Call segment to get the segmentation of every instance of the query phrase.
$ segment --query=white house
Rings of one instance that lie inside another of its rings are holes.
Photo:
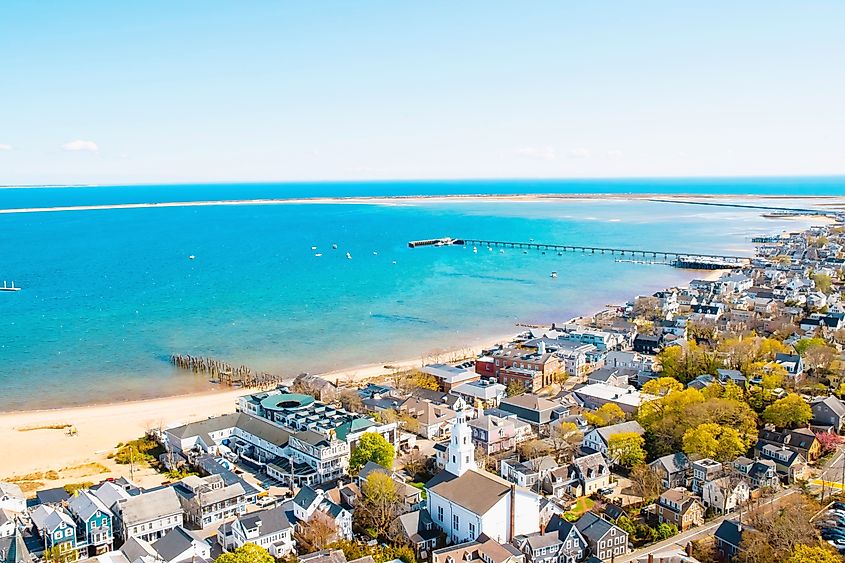
[[[184,512],[175,490],[171,487],[165,487],[117,501],[113,509],[120,524],[121,537],[125,540],[130,537],[136,537],[149,542],[159,539],[171,530],[183,524]]]
[[[182,563],[202,561],[209,561],[211,557],[211,547],[209,543],[196,533],[180,526],[173,529],[152,544],[152,548],[160,559],[168,563]]]
[[[732,482],[729,477],[722,477],[717,479],[704,483],[702,490],[702,497],[703,503],[706,508],[710,508],[722,514],[730,512],[735,509],[738,505],[743,504],[750,498],[750,488],[748,484],[745,480],[735,481]]]
[[[225,524],[219,528],[217,533],[218,541],[225,551],[231,551],[240,547],[247,543],[253,543],[267,550],[276,558],[281,558],[295,551],[295,541],[293,537],[294,525],[287,519],[285,506],[279,506],[272,509],[257,512],[241,516],[232,522]]]
[[[632,432],[636,433],[641,436],[646,432],[639,423],[635,421],[626,422],[594,429],[586,434],[582,442],[582,446],[607,455],[609,438],[614,434]]]
[[[444,532],[451,543],[460,543],[474,540],[482,533],[500,543],[509,543],[516,535],[536,533],[540,527],[540,496],[492,474],[478,469],[475,462],[471,432],[463,416],[459,415],[453,425],[450,441],[447,447],[445,469],[426,484],[429,512],[434,523]]]
[[[4,509],[16,513],[23,513],[26,509],[26,499],[20,487],[14,483],[4,482],[0,481],[0,509]]]

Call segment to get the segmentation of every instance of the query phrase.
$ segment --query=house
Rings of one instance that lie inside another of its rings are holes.
[[[486,414],[469,421],[473,444],[488,454],[492,454],[511,450],[530,433],[530,427],[524,422],[519,420],[512,416],[505,418],[498,417],[493,415]],[[527,432],[518,430],[518,427],[524,427]]]
[[[14,536],[16,534],[17,528],[14,514],[8,510],[0,508],[0,538],[5,538]]]
[[[21,489],[18,485],[13,483],[0,481],[0,509],[4,509],[16,513],[23,513],[26,509],[26,499]]]
[[[421,372],[431,375],[436,378],[441,390],[445,392],[450,392],[456,387],[469,382],[478,381],[482,376],[475,371],[475,362],[471,361],[454,366],[440,363],[427,365],[422,368]]]
[[[456,412],[445,405],[437,405],[428,400],[415,397],[410,397],[399,407],[399,411],[414,419],[418,426],[416,434],[430,440],[436,440],[446,437],[453,421],[456,416]]]
[[[620,409],[628,415],[633,414],[642,403],[657,398],[650,395],[641,393],[632,386],[621,387],[599,383],[594,383],[575,388],[571,393],[578,405],[588,410],[596,410],[605,404],[612,403],[620,407]]]
[[[413,548],[418,560],[427,560],[432,550],[436,547],[440,531],[433,521],[427,509],[421,509],[419,510],[406,513],[399,516],[398,521],[405,538]]]
[[[575,526],[581,535],[587,542],[593,555],[601,560],[610,560],[615,557],[627,553],[628,547],[628,534],[616,525],[591,512],[587,512],[575,522]]]
[[[500,475],[507,481],[532,490],[543,482],[551,471],[559,467],[558,463],[550,456],[542,456],[537,458],[520,462],[518,456],[500,461]]]
[[[814,401],[811,405],[813,416],[812,423],[815,425],[831,425],[835,428],[836,432],[841,432],[845,423],[845,403],[831,394],[830,396]]]
[[[725,560],[730,560],[738,555],[740,548],[742,536],[742,524],[736,520],[724,520],[719,526],[714,534],[716,549],[721,558]]]
[[[447,450],[445,469],[433,477],[425,486],[428,509],[433,521],[446,535],[447,541],[458,543],[476,540],[482,533],[498,542],[509,542],[517,535],[538,532],[540,527],[539,507],[541,497],[497,476],[477,468],[474,457],[474,448],[469,427],[463,417],[459,416],[453,426]]]
[[[704,484],[702,492],[702,502],[705,508],[713,510],[720,514],[731,512],[738,506],[747,502],[751,494],[751,490],[749,485],[744,478],[737,480],[728,476],[724,476],[707,482]]]
[[[607,455],[609,438],[615,434],[633,432],[641,436],[646,432],[639,423],[635,421],[628,421],[612,425],[594,429],[586,433],[582,442],[582,447]]]
[[[130,537],[136,537],[148,542],[154,541],[162,537],[175,527],[183,525],[184,511],[175,490],[171,487],[165,487],[145,492],[141,494],[117,501],[113,508],[114,513],[120,525],[114,528],[120,531],[120,536],[125,541]]]
[[[292,515],[296,520],[292,522],[297,526],[306,527],[313,521],[319,521],[325,523],[335,531],[335,539],[352,539],[352,514],[329,498],[323,490],[316,490],[304,485],[289,504],[292,505]]]
[[[185,478],[173,486],[184,511],[184,519],[186,523],[200,529],[235,516],[240,516],[246,512],[245,490],[239,482],[227,485],[220,475],[210,475],[206,477],[190,476]]]
[[[809,428],[797,428],[799,429],[778,431],[766,429],[760,431],[757,446],[759,450],[763,445],[770,444],[780,446],[786,446],[787,448],[800,454],[810,463],[814,463],[821,455],[821,445],[816,437],[815,433]]]
[[[481,406],[483,408],[488,408],[497,407],[502,399],[506,396],[506,387],[492,379],[480,379],[478,380],[459,384],[451,389],[450,393],[460,397],[469,405]]]
[[[690,487],[693,493],[697,494],[701,494],[705,484],[721,476],[723,472],[723,464],[709,458],[704,459],[696,460],[691,463],[692,473],[691,485]]]
[[[668,489],[686,485],[687,481],[687,476],[690,470],[690,464],[689,460],[685,454],[680,452],[660,457],[649,465],[653,471],[660,475],[663,489]]]
[[[527,563],[570,563],[583,560],[588,552],[589,546],[586,540],[580,533],[575,525],[562,519],[558,519],[553,529],[514,538],[513,543],[525,556]]]
[[[68,510],[76,522],[77,528],[77,537],[81,539],[80,543],[87,548],[87,555],[99,555],[112,550],[114,540],[113,521],[113,514],[104,504],[101,500],[88,490],[81,490],[68,502]]]
[[[607,367],[607,366],[594,371],[588,375],[587,384],[602,384],[615,387],[628,388],[630,378],[635,378],[639,370],[634,368]]]
[[[36,533],[41,540],[39,548],[49,549],[56,553],[67,554],[78,551],[76,532],[76,524],[71,516],[66,513],[62,507],[57,508],[46,504],[41,504],[32,511],[30,516]]]
[[[804,368],[803,361],[800,355],[796,354],[791,354],[777,353],[774,362],[785,368],[786,371],[790,379],[794,382],[800,382],[804,377]]]
[[[801,454],[788,448],[784,445],[765,444],[757,450],[760,459],[772,461],[776,464],[777,471],[782,476],[790,483],[808,478],[809,472],[809,468],[805,459]]]
[[[492,350],[487,354],[493,362],[493,375],[497,378],[498,382],[506,386],[511,383],[516,383],[523,386],[527,392],[534,392],[554,382],[555,375],[562,369],[561,358],[555,353],[547,350],[545,342],[541,339],[536,345],[536,350],[530,348],[528,343],[523,347],[512,343]],[[483,369],[480,372],[478,367],[481,362],[476,361],[476,371],[482,375],[489,370]]]
[[[609,486],[611,474],[608,462],[602,453],[594,453],[572,459],[568,466],[559,468],[550,472],[545,481],[544,486],[545,490],[556,497],[561,498],[565,495],[569,495],[573,497],[587,496]]]
[[[661,336],[639,334],[634,338],[633,345],[633,350],[636,352],[641,354],[654,355],[659,351],[661,344]]]
[[[736,469],[750,478],[752,487],[763,489],[777,489],[780,485],[780,478],[778,474],[777,466],[775,462],[767,459],[753,460],[743,456],[734,460],[733,464]]]
[[[502,543],[482,534],[477,540],[467,542],[436,550],[432,554],[432,563],[525,563],[525,556],[514,546],[509,543]]]
[[[318,401],[327,402],[332,402],[337,398],[338,394],[337,386],[333,383],[316,375],[306,373],[298,376],[293,380],[292,388],[302,388],[304,393],[313,397]]]
[[[53,487],[55,488],[43,489],[36,492],[36,499],[38,504],[51,505],[55,507],[64,506],[70,498],[70,494],[62,487]]]
[[[559,416],[566,416],[565,412],[566,408],[561,404],[538,396],[533,394],[522,394],[503,399],[500,403],[499,409],[510,413],[516,415],[518,419],[525,422],[538,429],[543,429],[547,428],[549,423],[556,419]]]
[[[726,385],[730,382],[744,389],[747,385],[747,379],[740,371],[731,369],[717,369],[717,376],[719,381],[722,385]]]
[[[230,523],[226,523],[220,526],[217,533],[218,542],[224,551],[232,551],[242,546],[246,543],[253,543],[267,550],[274,558],[282,558],[295,551],[295,542],[293,537],[294,525],[288,520],[285,505],[240,516]]]
[[[207,541],[197,534],[180,526],[168,531],[164,536],[152,543],[152,548],[158,556],[156,559],[171,563],[183,563],[211,562],[211,546]]]
[[[685,531],[694,526],[702,525],[704,521],[704,506],[694,495],[682,487],[676,487],[662,493],[657,502],[657,515],[659,523],[667,523],[674,524],[681,531]]]
[[[687,385],[688,388],[694,388],[700,390],[705,388],[715,383],[716,381],[715,377],[710,374],[702,374],[690,381]]]

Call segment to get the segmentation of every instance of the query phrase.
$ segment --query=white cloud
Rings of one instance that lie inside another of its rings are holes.
[[[69,142],[62,145],[62,149],[69,151],[82,151],[97,152],[99,149],[98,145],[94,142],[89,140],[74,140]]]
[[[9,151],[13,149],[12,145],[8,144],[0,144],[0,150],[5,151]]]
[[[591,150],[584,148],[576,148],[569,151],[569,156],[575,158],[587,158],[591,156]]]
[[[524,147],[515,150],[514,153],[518,156],[528,158],[544,160],[553,160],[557,158],[557,151],[552,147]]]
[[[622,156],[623,152],[620,150],[608,150],[606,155],[612,158],[617,158]]]

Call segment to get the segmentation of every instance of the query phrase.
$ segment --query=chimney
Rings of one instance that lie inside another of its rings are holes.
[[[648,556],[648,563],[654,563],[654,557],[653,553],[649,553]]]
[[[686,546],[685,551],[687,555],[687,556],[692,557],[693,555],[693,545],[691,541],[686,544]]]
[[[515,535],[514,531],[515,527],[516,495],[516,485],[511,483],[510,498],[510,524],[508,536],[508,543],[512,542]]]

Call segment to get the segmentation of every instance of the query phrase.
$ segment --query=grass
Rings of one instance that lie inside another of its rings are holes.
[[[17,428],[17,431],[21,432],[25,432],[41,430],[63,430],[73,426],[70,424],[51,424],[53,425],[48,425],[30,426]]]
[[[93,486],[93,482],[89,481],[78,483],[71,483],[64,485],[64,488],[67,493],[72,496],[80,489],[85,489],[89,488]]]
[[[428,499],[427,498],[427,493],[425,489],[425,484],[420,482],[411,482],[410,485],[420,490],[421,492],[421,498],[424,500]]]
[[[138,463],[144,463],[148,465],[157,461],[158,455],[165,451],[154,439],[145,436],[129,442],[118,444],[116,453],[109,455],[117,464],[129,464],[133,462]]]
[[[8,479],[8,481],[18,483],[28,481],[33,481],[45,479],[48,480],[56,480],[60,478],[59,473],[53,470],[43,472],[41,471],[12,477]]]
[[[564,519],[571,522],[577,520],[582,515],[590,510],[596,502],[588,497],[581,497],[576,500],[573,508],[571,510],[564,513]]]

